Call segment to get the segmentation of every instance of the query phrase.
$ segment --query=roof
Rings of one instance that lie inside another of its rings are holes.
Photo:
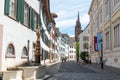
[[[69,39],[69,35],[66,33],[61,35],[65,36],[63,37],[68,37]]]
[[[52,13],[50,14],[54,17],[52,18],[57,18],[59,16],[55,13]]]

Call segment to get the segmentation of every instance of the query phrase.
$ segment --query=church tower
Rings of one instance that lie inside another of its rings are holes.
[[[75,41],[79,41],[79,34],[83,31],[81,29],[81,25],[79,17],[79,11],[78,13],[78,17],[76,22],[75,31]]]

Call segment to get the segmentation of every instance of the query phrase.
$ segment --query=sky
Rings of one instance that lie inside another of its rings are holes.
[[[75,35],[75,31],[74,33],[75,29],[76,21],[78,16],[78,12],[79,12],[79,16],[81,24],[81,28],[83,29],[88,25],[89,21],[89,17],[88,12],[90,7],[91,1],[92,0],[50,0],[50,9],[51,13],[55,13],[59,16],[56,18],[55,17],[56,27],[58,27],[61,33],[67,33],[68,35],[73,37]]]

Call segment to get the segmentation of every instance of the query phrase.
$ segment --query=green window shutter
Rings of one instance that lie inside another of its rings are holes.
[[[29,8],[29,28],[31,28],[31,12],[32,8],[30,6]]]
[[[29,25],[32,30],[34,29],[34,12],[32,8],[30,6],[30,10],[29,8],[30,12],[29,20],[30,18],[29,22]]]
[[[24,0],[21,0],[21,11],[20,15],[21,13],[20,17],[20,21],[23,25],[24,21],[24,7],[25,3]]]
[[[17,13],[16,17],[17,21],[20,21],[21,9],[21,0],[17,0]]]
[[[32,30],[34,30],[34,16],[35,14],[33,8],[32,10]]]
[[[41,22],[40,15],[38,15],[38,24],[40,28],[41,26]]]
[[[29,28],[31,28],[31,7],[29,7]]]
[[[17,16],[17,21],[21,21],[19,22],[23,24],[24,22],[24,0],[18,0],[17,3],[17,14],[16,18]]]
[[[4,13],[5,15],[9,15],[9,10],[10,4],[9,6],[10,0],[5,0],[5,4]]]

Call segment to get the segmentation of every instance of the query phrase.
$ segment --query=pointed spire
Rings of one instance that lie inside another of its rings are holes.
[[[76,24],[78,27],[79,25],[81,30],[81,25],[79,17],[79,10],[78,12],[78,17],[76,23]]]
[[[79,41],[79,39],[78,35],[80,34],[82,30],[81,29],[81,25],[79,17],[79,10],[78,13],[78,17],[76,22],[75,31],[75,40],[78,41]]]
[[[79,10],[78,12],[78,22],[79,20]]]

